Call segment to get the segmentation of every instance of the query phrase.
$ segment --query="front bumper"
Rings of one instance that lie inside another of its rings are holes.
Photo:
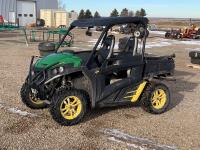
[[[30,65],[29,70],[29,71],[26,81],[28,84],[35,87],[36,85],[36,87],[42,84],[46,79],[46,69],[44,69],[38,70],[34,68],[34,66],[35,62],[41,57],[36,56],[32,56]]]

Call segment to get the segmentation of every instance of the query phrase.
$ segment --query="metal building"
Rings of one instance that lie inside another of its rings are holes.
[[[0,0],[0,15],[2,15],[6,21],[14,23],[17,21],[15,20],[19,20],[19,24],[20,26],[24,26],[31,23],[35,23],[36,19],[40,17],[40,9],[58,9],[58,0]]]

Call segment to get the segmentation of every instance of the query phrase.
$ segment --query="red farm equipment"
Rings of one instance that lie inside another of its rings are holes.
[[[173,30],[173,29],[170,31],[166,32],[165,37],[165,38],[180,39],[184,38],[195,39],[199,39],[200,37],[200,28],[196,28],[196,27],[197,26],[193,25],[190,27],[186,28],[177,30]]]
[[[0,15],[0,25],[3,25],[4,23],[4,19],[2,15]]]

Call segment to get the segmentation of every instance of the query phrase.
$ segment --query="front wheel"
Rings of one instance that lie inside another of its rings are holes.
[[[160,114],[166,112],[170,103],[170,93],[168,87],[164,84],[160,83],[157,83],[153,84],[149,84],[143,94],[141,101],[142,108],[146,111],[153,114]]]
[[[60,91],[59,91],[53,96],[51,105],[50,106],[50,111],[52,116],[55,121],[62,125],[67,126],[71,126],[77,124],[82,120],[86,113],[87,109],[88,96],[85,93],[85,92],[78,90],[62,90]]]
[[[20,95],[21,93],[21,99],[24,104],[28,107],[32,109],[43,109],[48,107],[48,105],[41,100],[38,95],[39,95],[37,90],[32,88],[27,84],[25,84],[27,83],[23,84],[21,90]]]

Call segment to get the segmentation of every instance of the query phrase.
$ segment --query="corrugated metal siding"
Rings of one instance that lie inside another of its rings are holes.
[[[14,12],[12,11],[16,12],[17,4],[16,0],[0,0],[0,15],[4,15],[2,16],[7,20],[8,20],[9,14],[9,12]],[[23,1],[36,1],[36,7],[37,17],[40,17],[40,9],[58,9],[58,0],[20,0]]]
[[[39,19],[40,15],[40,9],[58,9],[58,0],[37,0],[36,4],[37,6],[37,11],[36,9],[37,13],[37,16]]]
[[[0,15],[3,15],[4,19],[8,20],[9,18],[9,12],[16,12],[16,0],[0,0]]]

